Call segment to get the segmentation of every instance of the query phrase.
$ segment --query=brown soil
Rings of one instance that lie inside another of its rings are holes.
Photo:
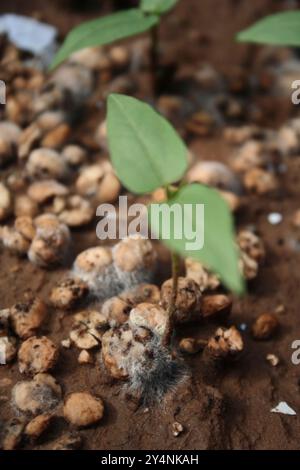
[[[267,247],[266,263],[261,269],[258,277],[249,287],[248,294],[241,300],[235,299],[229,323],[238,325],[245,323],[247,328],[243,335],[246,345],[243,357],[220,372],[216,377],[207,379],[200,353],[187,359],[191,372],[191,377],[174,396],[167,397],[164,405],[151,407],[146,413],[125,396],[123,385],[110,379],[98,361],[96,366],[79,366],[77,362],[78,351],[63,349],[54,374],[66,393],[88,390],[103,397],[106,406],[105,417],[98,427],[81,431],[86,449],[299,449],[300,369],[291,363],[291,343],[299,338],[300,320],[298,309],[300,302],[300,269],[300,253],[291,248],[290,239],[300,237],[291,226],[291,215],[299,207],[300,187],[300,157],[287,159],[287,172],[282,176],[280,193],[271,197],[246,196],[245,207],[238,217],[238,225],[255,224]],[[269,0],[244,1],[240,0],[186,0],[179,2],[178,8],[166,19],[162,29],[162,39],[164,58],[169,61],[180,57],[180,70],[185,76],[202,61],[209,61],[219,70],[230,72],[235,65],[251,66],[255,64],[253,47],[237,45],[232,41],[234,33],[257,18],[282,6],[280,2]],[[0,256],[0,288],[1,308],[5,308],[22,299],[28,289],[47,300],[50,289],[61,276],[63,269],[48,272],[35,267],[26,260],[19,260],[2,249]],[[96,15],[96,8],[86,12],[74,11],[55,2],[30,1],[2,0],[0,12],[13,11],[26,14],[34,14],[58,26],[63,33],[84,18]],[[284,305],[284,312],[280,316],[281,327],[275,338],[265,342],[254,341],[250,334],[250,326],[254,318],[262,312],[275,310],[280,305]],[[205,159],[227,160],[232,150],[218,133],[212,137],[192,140],[191,147]],[[73,317],[53,310],[48,323],[41,333],[46,334],[57,344],[67,336]],[[74,232],[74,254],[97,243],[94,227]],[[51,448],[51,441],[60,435],[67,426],[63,419],[58,418],[42,440],[33,448],[38,449]],[[179,330],[178,336],[183,337],[189,334],[204,339],[216,329],[215,325],[193,326]],[[16,363],[0,368],[0,379],[10,378],[13,384],[22,379]],[[269,412],[280,401],[285,401],[298,412],[298,416],[285,416]],[[12,416],[10,401],[1,398],[0,419],[4,421]],[[282,119],[282,112],[274,102],[268,104],[274,118],[266,123],[271,127]],[[281,212],[284,221],[278,226],[269,225],[266,215],[272,211]],[[184,425],[184,431],[178,438],[172,437],[171,426],[175,420]],[[280,359],[279,367],[271,367],[265,359],[267,353],[275,353]],[[91,125],[100,118],[92,106]],[[2,390],[0,394],[10,397],[10,387]],[[167,276],[168,267],[162,269],[159,279]],[[84,125],[75,132],[84,132],[88,125]],[[104,9],[109,9],[109,2],[104,2]]]

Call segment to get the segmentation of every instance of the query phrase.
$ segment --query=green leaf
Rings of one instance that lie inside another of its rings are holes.
[[[125,187],[132,192],[140,194],[150,192],[159,187],[178,181],[185,173],[187,166],[187,150],[184,144],[172,126],[150,106],[134,98],[118,94],[111,94],[108,99],[108,114],[107,119],[108,137],[112,163],[119,178]]]
[[[146,13],[151,13],[160,15],[168,11],[174,7],[178,1],[179,0],[141,0],[141,9]]]
[[[139,9],[130,9],[124,11],[118,12],[114,14],[83,23],[73,29],[66,38],[62,46],[57,53],[51,66],[52,70],[54,68],[66,59],[74,52],[84,48],[109,44],[117,40],[125,38],[145,32],[157,24],[160,19],[155,15],[146,15]]]
[[[285,12],[274,14],[263,18],[253,25],[237,34],[237,40],[239,41],[259,43],[289,46],[300,46],[300,11],[285,11]]]
[[[226,203],[216,190],[200,184],[195,183],[183,187],[166,203],[170,209],[177,210],[176,204],[184,208],[182,220],[178,216],[172,218],[169,227],[169,234],[166,233],[162,223],[164,221],[167,228],[169,219],[166,213],[162,216],[157,216],[157,210],[165,204],[153,204],[149,207],[149,217],[151,228],[170,249],[185,257],[191,257],[201,262],[210,269],[219,274],[224,284],[231,290],[240,295],[244,292],[244,283],[238,265],[238,251],[235,241],[232,216]],[[202,220],[200,216],[201,210],[199,204],[204,204],[204,215]],[[200,238],[192,247],[188,244],[195,240],[196,234]],[[203,247],[201,247],[201,235],[202,229],[204,235],[202,239]]]

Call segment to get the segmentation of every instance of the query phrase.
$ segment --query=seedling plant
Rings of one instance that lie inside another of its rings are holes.
[[[178,221],[174,220],[169,229],[170,238],[162,240],[172,251],[172,276],[173,280],[171,300],[168,311],[169,324],[164,341],[169,344],[173,328],[179,266],[179,256],[188,256],[200,261],[214,271],[218,273],[226,286],[239,295],[243,292],[243,281],[238,266],[238,254],[234,239],[233,223],[231,214],[227,204],[216,190],[200,184],[187,184],[184,180],[184,175],[187,168],[187,149],[184,143],[169,122],[160,115],[150,106],[132,97],[118,94],[111,94],[108,99],[108,114],[107,118],[109,143],[111,159],[117,175],[124,186],[134,194],[147,194],[161,187],[165,188],[167,197],[166,202],[171,207],[176,204],[183,206],[187,203],[196,209],[196,204],[204,204],[205,209],[204,226],[204,245],[202,249],[195,251],[186,249],[187,240],[184,235],[179,240],[175,235]],[[162,237],[162,231],[160,221],[150,216],[154,205],[150,205],[149,211],[152,228]],[[184,219],[184,223],[189,223],[194,231],[196,227],[195,211],[191,211],[189,220]]]
[[[159,39],[158,29],[163,15],[165,14],[175,6],[178,0],[141,0],[138,8],[132,8],[90,21],[81,24],[70,31],[61,47],[55,57],[51,67],[53,69],[63,62],[73,53],[84,48],[111,44],[119,40],[132,37],[150,30],[151,42],[150,60],[154,95],[157,91],[157,78]]]
[[[173,204],[190,205],[204,204],[205,209],[204,226],[204,247],[197,251],[186,249],[186,240],[184,236],[179,239],[175,237],[176,227],[170,226],[170,237],[162,241],[170,248],[172,255],[172,293],[168,311],[169,324],[163,343],[168,344],[172,335],[179,269],[179,256],[188,256],[196,259],[219,274],[224,284],[231,290],[238,294],[243,292],[244,287],[238,264],[238,253],[235,242],[232,217],[227,204],[216,190],[200,184],[185,184],[184,177],[187,167],[187,148],[172,126],[150,106],[134,98],[119,94],[111,94],[108,99],[108,111],[107,120],[109,145],[112,162],[117,175],[125,188],[138,195],[150,193],[158,188],[164,188],[167,196],[166,202],[171,208]],[[134,36],[151,30],[152,42],[152,73],[154,78],[156,73],[158,53],[158,29],[162,16],[175,6],[178,0],[141,0],[139,8],[133,8],[81,24],[70,32],[53,61],[52,68],[56,67],[77,50],[89,47],[110,44],[118,40]],[[150,217],[152,227],[162,239],[163,236],[159,222]],[[195,212],[191,212],[190,220],[183,220],[196,230]],[[149,206],[150,215],[154,205]]]

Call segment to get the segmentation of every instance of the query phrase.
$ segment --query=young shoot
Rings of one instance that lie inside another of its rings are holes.
[[[200,261],[208,267],[219,274],[225,285],[231,290],[238,294],[242,294],[244,286],[238,265],[238,254],[234,238],[233,222],[229,207],[216,190],[200,184],[185,184],[183,179],[187,168],[187,149],[184,143],[169,122],[160,115],[150,106],[134,98],[118,94],[111,94],[108,99],[108,113],[107,120],[109,145],[112,163],[117,175],[124,186],[133,193],[140,194],[146,194],[162,187],[166,188],[167,198],[165,202],[171,210],[179,205],[183,210],[188,204],[192,209],[182,221],[174,218],[170,224],[167,238],[163,237],[162,227],[157,217],[151,217],[153,210],[157,208],[157,204],[151,204],[148,209],[150,222],[153,229],[170,249],[172,254],[172,276],[173,282],[171,299],[168,310],[169,323],[165,337],[165,344],[169,343],[173,328],[179,266],[179,256],[190,257]],[[194,249],[189,242],[188,232],[198,233],[196,212],[199,204],[204,205],[204,242],[201,249]]]
[[[76,27],[70,31],[61,47],[58,51],[51,65],[51,69],[53,69],[70,57],[72,53],[85,48],[111,44],[116,41],[134,36],[149,31],[151,35],[151,50],[150,54],[151,68],[151,72],[153,80],[153,91],[156,92],[157,84],[158,51],[159,47],[158,42],[158,29],[162,15],[166,13],[175,6],[178,0],[141,0],[138,8],[133,8],[114,13],[110,15],[85,22]]]

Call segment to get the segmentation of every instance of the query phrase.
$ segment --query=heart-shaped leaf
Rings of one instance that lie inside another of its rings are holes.
[[[115,41],[145,32],[157,24],[159,20],[158,15],[146,15],[139,9],[130,9],[124,11],[118,12],[114,14],[83,23],[71,30],[55,57],[51,66],[52,69],[69,57],[72,53],[84,48],[109,44]]]
[[[174,7],[178,1],[179,0],[141,0],[141,9],[146,13],[151,13],[160,15],[168,11]]]
[[[150,106],[134,98],[118,94],[111,94],[108,99],[108,115],[107,119],[109,146],[113,165],[120,180],[126,188],[135,193],[148,193],[159,187],[173,183],[181,179],[187,169],[187,150],[183,142],[171,125]]]
[[[285,11],[285,12],[274,14],[266,17],[260,20],[256,23],[248,28],[237,34],[237,39],[239,41],[279,45],[290,46],[300,46],[300,11]]]
[[[150,204],[149,209],[149,219],[152,229],[164,242],[170,249],[185,257],[191,257],[201,262],[209,268],[219,274],[224,284],[231,290],[238,294],[244,293],[244,283],[238,265],[238,250],[235,242],[232,216],[226,203],[216,190],[200,184],[195,183],[190,185],[183,186],[170,200],[162,204]],[[170,208],[173,215],[170,217],[166,209]]]

